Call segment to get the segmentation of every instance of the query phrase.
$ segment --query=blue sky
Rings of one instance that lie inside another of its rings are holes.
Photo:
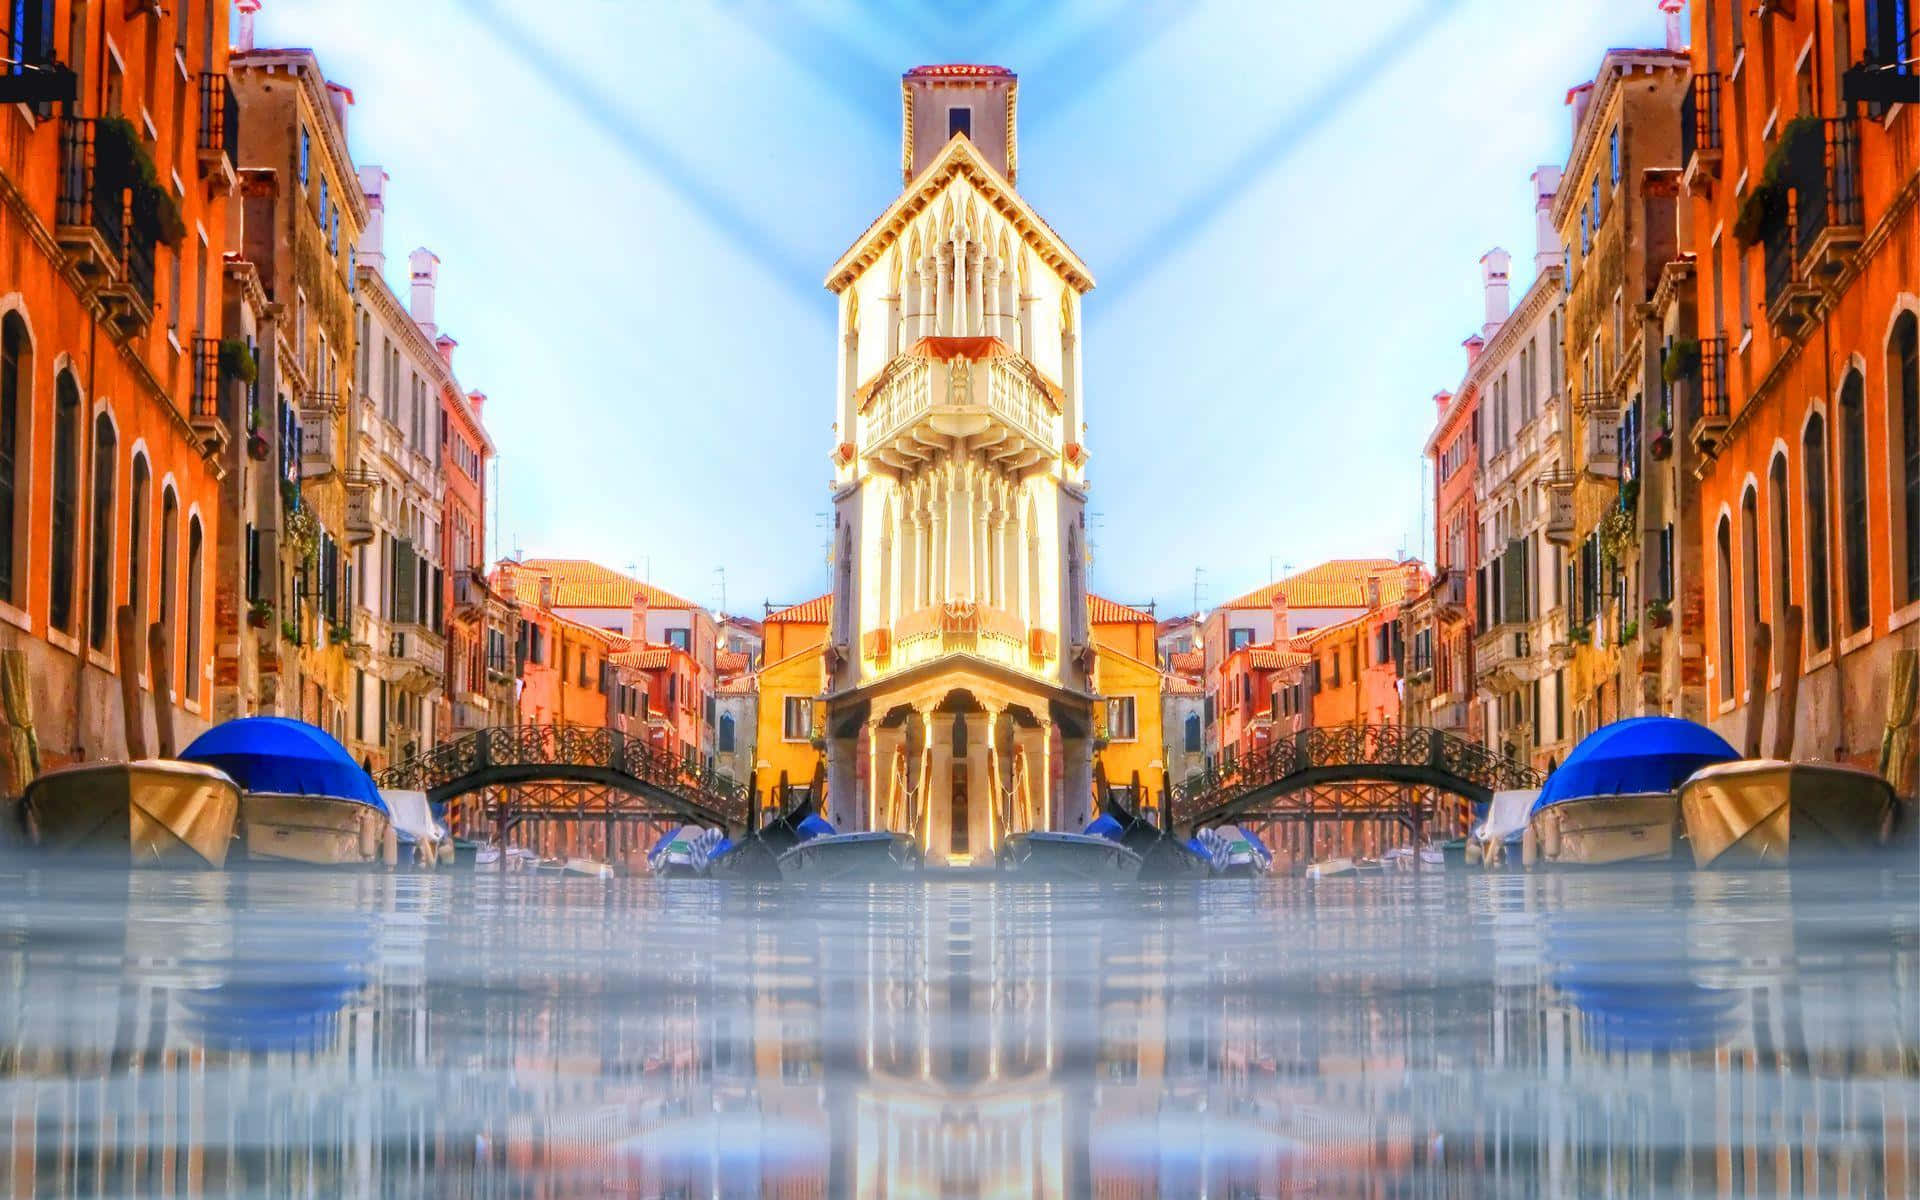
[[[1214,603],[1327,557],[1427,552],[1420,451],[1433,417],[1432,393],[1456,384],[1482,309],[1477,259],[1495,244],[1513,252],[1516,298],[1533,270],[1532,168],[1562,161],[1571,137],[1565,89],[1590,77],[1608,45],[1660,45],[1664,26],[1652,0],[1390,0],[1331,6],[1279,0],[841,0],[567,0],[539,7],[498,0],[266,0],[258,44],[314,47],[329,76],[355,90],[349,139],[356,161],[388,169],[388,272],[405,295],[405,252],[425,244],[443,259],[438,321],[457,340],[460,379],[490,396],[485,418],[500,450],[499,553],[594,558],[710,605],[743,612],[825,591],[824,535],[834,384],[834,303],[820,283],[832,261],[899,191],[899,73],[925,61],[994,62],[1020,73],[1021,190],[1096,273],[1084,339],[1097,591],[1173,611]]]

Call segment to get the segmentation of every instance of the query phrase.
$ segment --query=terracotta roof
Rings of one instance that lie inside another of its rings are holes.
[[[1255,670],[1273,670],[1296,666],[1304,665],[1312,661],[1312,655],[1286,650],[1256,648],[1251,651],[1249,657],[1249,665]]]
[[[1150,614],[1140,609],[1125,605],[1096,594],[1089,594],[1090,621],[1096,624],[1119,623],[1151,623],[1155,620]]]
[[[831,617],[831,594],[824,594],[810,600],[768,613],[765,623],[806,623],[827,624]]]
[[[1175,674],[1162,676],[1166,691],[1172,694],[1200,694],[1203,689],[1199,681],[1182,675]]]
[[[717,672],[724,674],[738,673],[747,670],[750,664],[750,656],[745,653],[718,649],[715,656],[715,667]]]
[[[1176,651],[1168,655],[1168,667],[1170,671],[1198,676],[1204,672],[1205,654],[1201,649],[1191,651]]]
[[[615,665],[643,670],[661,669],[669,665],[672,652],[670,647],[649,647],[641,649],[626,650],[610,656]]]
[[[1302,635],[1296,641],[1302,641],[1309,647],[1314,647],[1331,638],[1335,634],[1350,630],[1354,627],[1365,623],[1371,614],[1363,613],[1335,624],[1314,630]]]
[[[1389,559],[1336,559],[1318,565],[1230,601],[1224,607],[1231,609],[1256,609],[1271,608],[1276,592],[1284,592],[1289,608],[1363,608],[1369,606],[1367,580],[1377,577],[1381,580],[1380,603],[1387,605],[1401,603],[1407,595],[1407,576],[1418,567]]]
[[[529,559],[507,564],[512,571],[520,601],[527,603],[539,603],[539,576],[548,575],[554,579],[553,601],[554,607],[616,608],[625,610],[631,606],[635,593],[645,593],[649,607],[668,609],[696,609],[699,605],[647,583],[588,560],[576,559]]]

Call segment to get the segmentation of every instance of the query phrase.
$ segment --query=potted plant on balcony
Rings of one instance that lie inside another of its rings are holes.
[[[1600,522],[1598,530],[1601,550],[1608,562],[1618,564],[1623,562],[1631,549],[1634,533],[1631,520],[1626,510],[1618,505],[1608,510]]]
[[[177,200],[163,181],[141,135],[131,120],[119,114],[98,118],[96,126],[97,152],[121,157],[130,164],[133,176],[134,207],[135,213],[150,212],[154,219],[154,233],[169,246],[177,246],[185,238],[186,226]]]
[[[249,627],[256,629],[267,629],[273,617],[273,605],[263,598],[252,601],[248,609],[247,620]]]
[[[284,640],[297,647],[301,644],[300,629],[292,619],[282,620],[280,628],[281,635]]]
[[[257,365],[251,351],[243,340],[235,338],[226,338],[219,343],[218,360],[222,374],[247,385],[253,384],[257,378]]]
[[[1671,457],[1673,446],[1672,428],[1664,418],[1662,424],[1648,442],[1648,452],[1655,461],[1666,461]]]
[[[1696,339],[1680,338],[1671,344],[1662,367],[1663,380],[1670,384],[1697,376],[1702,360],[1700,343]]]
[[[321,530],[318,522],[309,508],[301,507],[288,514],[285,523],[285,529],[290,548],[303,560],[311,558],[318,552]]]
[[[345,621],[334,621],[329,626],[329,641],[335,644],[346,645],[352,641],[352,632],[350,623]]]
[[[1576,622],[1569,625],[1568,638],[1570,644],[1576,646],[1590,644],[1590,634],[1589,627],[1584,623]]]
[[[1639,627],[1637,620],[1628,620],[1621,625],[1618,636],[1619,644],[1623,646],[1637,638]]]
[[[1655,599],[1648,602],[1646,609],[1646,619],[1650,628],[1663,630],[1670,627],[1672,620],[1671,610],[1669,602],[1663,599]]]
[[[249,432],[246,442],[248,457],[257,462],[263,462],[269,457],[271,449],[270,443],[266,437],[256,429]]]

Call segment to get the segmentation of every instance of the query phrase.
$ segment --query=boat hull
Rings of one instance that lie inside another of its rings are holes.
[[[1139,878],[1143,864],[1142,856],[1107,838],[1086,834],[1036,832],[1016,834],[1006,839],[999,852],[997,863],[1002,873],[1016,877],[1046,880],[1125,881]]]
[[[1676,853],[1680,806],[1677,797],[1666,792],[1581,798],[1557,802],[1531,815],[1528,838],[1536,845],[1539,863],[1569,866],[1600,866],[1630,863],[1671,861]]]
[[[811,882],[820,881],[896,878],[918,871],[921,865],[918,845],[908,834],[873,832],[825,835],[803,842],[780,855],[777,864],[782,879]]]
[[[39,849],[52,854],[93,855],[144,866],[218,868],[225,864],[240,803],[239,787],[223,772],[202,765],[166,760],[144,760],[139,762],[86,764],[47,772],[28,787],[23,803]]]
[[[292,863],[320,866],[363,866],[382,862],[395,852],[395,838],[388,816],[372,806],[356,801],[327,797],[248,793],[240,799],[240,820],[244,850],[249,861]]]
[[[1793,763],[1777,760],[1751,760],[1703,769],[1681,786],[1680,807],[1695,865],[1704,868],[1787,864],[1815,859],[1843,859],[1879,850],[1895,800],[1889,783],[1873,772],[1833,764]]]

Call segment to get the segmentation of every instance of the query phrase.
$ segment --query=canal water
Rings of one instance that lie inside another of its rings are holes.
[[[945,882],[818,888],[492,876],[0,872],[0,1195],[348,1197],[1521,1196],[1920,1196],[1920,873],[1872,868],[1825,874],[1425,875],[1114,887]]]

